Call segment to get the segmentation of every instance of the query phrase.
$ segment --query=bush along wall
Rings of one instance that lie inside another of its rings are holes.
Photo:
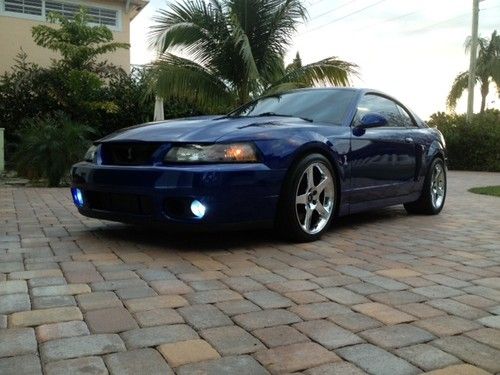
[[[438,128],[444,134],[448,152],[449,168],[459,170],[490,171],[500,172],[500,110],[487,110],[483,113],[474,115],[471,123],[467,123],[465,115],[447,114],[440,112],[433,114],[428,122],[430,126]]]

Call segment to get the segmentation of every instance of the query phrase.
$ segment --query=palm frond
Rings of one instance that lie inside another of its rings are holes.
[[[149,35],[150,45],[156,49],[160,54],[168,51],[181,50],[191,56],[198,62],[205,64],[211,61],[221,48],[221,40],[228,37],[228,31],[219,7],[212,5],[217,4],[217,0],[212,0],[212,2],[207,4],[202,0],[195,0],[169,4],[169,9],[160,9],[154,19],[155,23],[151,28]]]
[[[458,75],[455,79],[447,99],[447,105],[449,109],[453,111],[455,109],[457,102],[460,98],[465,90],[467,89],[468,85],[469,74],[467,70],[467,72],[463,72]]]
[[[210,108],[231,105],[234,99],[234,94],[231,90],[224,82],[220,80],[216,74],[203,66],[187,59],[168,53],[167,53],[151,66],[151,88],[157,96],[165,99],[170,98],[181,98],[197,104],[203,108]]]
[[[348,86],[350,83],[350,76],[358,74],[357,69],[357,65],[341,60],[335,57],[331,57],[326,59],[291,70],[279,81],[274,83],[271,88],[273,87],[282,85],[286,83],[294,83],[297,87],[318,86],[325,86],[329,85],[338,86]]]

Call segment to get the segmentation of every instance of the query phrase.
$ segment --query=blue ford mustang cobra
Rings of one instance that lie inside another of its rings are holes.
[[[444,139],[438,130],[430,128],[402,103],[378,91],[347,88],[297,90],[263,97],[239,108],[225,116],[199,117],[150,123],[121,130],[95,142],[85,155],[85,160],[72,166],[72,195],[79,212],[86,216],[116,221],[145,224],[162,222],[166,225],[199,228],[248,225],[274,225],[291,239],[298,241],[315,241],[326,231],[335,217],[401,203],[409,213],[438,214],[443,207],[446,194],[446,156]]]

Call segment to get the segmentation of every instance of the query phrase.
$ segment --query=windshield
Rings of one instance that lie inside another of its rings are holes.
[[[350,105],[356,96],[356,91],[347,89],[319,89],[317,90],[309,90],[297,91],[273,95],[261,98],[242,107],[229,114],[229,116],[245,116],[249,117],[264,116],[278,116],[297,117],[316,122],[325,122],[338,125],[342,124]]]

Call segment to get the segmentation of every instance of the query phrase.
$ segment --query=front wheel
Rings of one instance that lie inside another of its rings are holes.
[[[432,162],[424,182],[424,184],[421,195],[417,201],[404,204],[405,209],[409,213],[435,215],[440,213],[444,205],[447,189],[447,180],[445,164],[441,158],[436,158]]]
[[[337,190],[333,169],[327,158],[319,154],[312,154],[307,156],[296,165],[285,183],[277,220],[278,227],[285,236],[293,241],[306,242],[317,240],[328,228],[335,214],[335,209]]]

